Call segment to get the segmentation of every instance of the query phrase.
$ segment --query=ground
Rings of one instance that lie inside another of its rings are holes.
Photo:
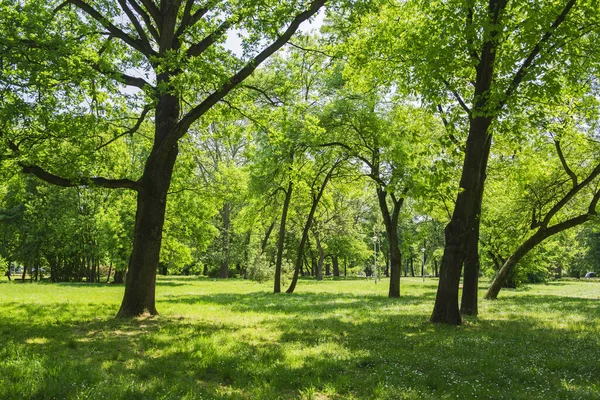
[[[467,319],[462,327],[435,326],[427,322],[433,306],[437,281],[403,277],[401,299],[386,299],[387,283],[361,280],[300,281],[296,295],[270,294],[270,285],[237,280],[217,281],[193,277],[171,277],[158,279],[157,307],[161,315],[130,320],[114,320],[124,290],[120,285],[0,283],[0,399],[431,399],[435,398],[556,399],[600,399],[600,281],[563,281],[516,290],[503,290],[498,301],[481,301],[480,317]]]

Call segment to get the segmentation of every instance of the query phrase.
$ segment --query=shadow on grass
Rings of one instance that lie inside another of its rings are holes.
[[[355,311],[360,310],[373,310],[377,308],[396,304],[400,305],[419,304],[423,302],[432,302],[436,294],[428,292],[418,296],[403,296],[398,299],[389,298],[378,295],[356,295],[345,293],[300,293],[288,294],[282,293],[276,294],[262,291],[258,292],[240,294],[232,293],[226,293],[190,295],[169,295],[163,298],[160,302],[175,303],[180,303],[199,306],[212,304],[222,306],[226,306],[230,309],[237,312],[272,312],[292,314],[321,314],[338,311],[349,310]]]
[[[201,398],[290,399],[317,393],[324,398],[431,398],[448,397],[475,398],[597,398],[600,393],[598,383],[600,348],[598,332],[571,331],[549,327],[534,318],[513,320],[495,318],[475,320],[462,327],[430,325],[421,311],[410,306],[431,302],[435,294],[389,299],[384,297],[325,293],[274,294],[259,292],[244,294],[219,293],[213,295],[168,297],[161,302],[188,304],[214,309],[214,321],[163,317],[122,320],[113,319],[116,305],[59,303],[46,305],[11,303],[0,304],[0,399],[86,398],[123,399],[165,398]],[[587,299],[569,298],[558,308],[556,296],[524,296],[504,300],[509,305],[555,310],[555,316],[579,314],[598,320],[600,309]],[[233,319],[224,319],[220,312],[235,312]],[[248,312],[256,312],[261,317],[251,320]]]

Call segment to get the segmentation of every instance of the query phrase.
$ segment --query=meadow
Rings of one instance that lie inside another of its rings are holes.
[[[159,277],[157,291],[158,316],[124,320],[114,318],[122,297],[123,286],[79,283],[24,283],[3,281],[0,285],[0,399],[432,399],[436,398],[485,399],[600,399],[600,281],[558,281],[517,290],[502,290],[499,300],[480,302],[480,317],[467,318],[462,326],[454,327],[429,324],[437,282],[433,279],[402,278],[401,299],[387,299],[387,282],[351,280],[300,281],[295,295],[272,294],[270,285],[240,280],[218,281],[194,277]],[[481,282],[481,296],[488,282]]]

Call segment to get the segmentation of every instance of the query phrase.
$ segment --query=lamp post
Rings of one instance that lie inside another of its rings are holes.
[[[423,282],[425,281],[424,278],[424,274],[425,258],[425,254],[426,248],[424,247],[420,250],[422,250],[422,255],[423,253],[422,260],[422,278]]]
[[[374,282],[377,283],[377,242],[378,238],[376,234],[372,239],[373,239],[374,251]]]

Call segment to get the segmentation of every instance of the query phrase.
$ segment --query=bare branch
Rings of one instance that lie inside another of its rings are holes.
[[[465,112],[470,116],[471,115],[471,111],[470,109],[463,100],[459,93],[456,90],[452,89],[449,82],[443,78],[442,77],[442,81],[448,90],[451,92]]]
[[[183,17],[180,25],[175,33],[175,37],[178,38],[184,33],[186,28],[192,26],[209,11],[208,7],[204,7],[199,9],[193,14],[191,14],[191,9],[195,0],[187,0],[185,5]]]
[[[157,26],[160,27],[162,26],[162,19],[159,8],[157,6],[154,2],[153,0],[140,0],[143,5],[154,20]]]
[[[241,87],[253,90],[262,94],[271,105],[275,106],[275,107],[284,105],[284,102],[279,99],[273,100],[266,92],[266,91],[262,89],[255,86],[249,85],[242,85]]]
[[[109,145],[120,138],[126,135],[135,133],[139,128],[144,121],[147,115],[150,110],[150,106],[146,105],[143,110],[136,122],[136,123],[133,127],[114,137],[107,142],[98,146],[95,150],[97,151]]]
[[[127,0],[118,0],[121,7],[133,25],[141,40],[145,47],[150,49],[152,48],[147,36],[139,21],[127,4]]]
[[[93,69],[99,72],[104,75],[112,77],[119,82],[129,86],[139,87],[137,88],[143,89],[147,86],[154,88],[154,86],[152,85],[143,78],[135,77],[122,73],[118,71],[107,71],[100,67],[100,65],[96,63],[90,65]]]

